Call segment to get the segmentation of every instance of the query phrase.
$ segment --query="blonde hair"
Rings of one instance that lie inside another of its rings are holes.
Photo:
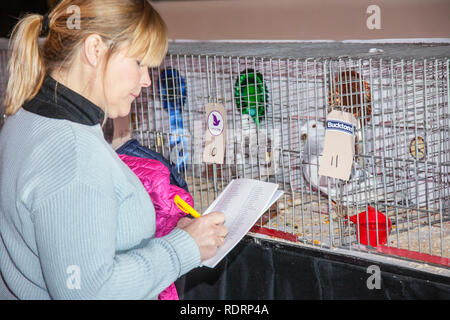
[[[9,75],[5,98],[6,115],[11,115],[16,113],[25,102],[33,98],[38,92],[47,73],[69,67],[77,49],[81,46],[86,38],[92,34],[99,34],[109,46],[106,57],[105,72],[109,57],[123,45],[127,43],[129,56],[142,59],[141,63],[150,67],[158,66],[166,54],[168,46],[167,29],[164,22],[156,10],[145,0],[63,0],[49,13],[48,20],[49,31],[42,46],[39,46],[38,39],[43,27],[44,17],[37,14],[29,14],[19,21],[13,30],[10,42],[11,55],[8,64]],[[80,12],[79,29],[69,27],[68,21],[73,18],[74,11],[70,8],[74,5],[78,7]]]

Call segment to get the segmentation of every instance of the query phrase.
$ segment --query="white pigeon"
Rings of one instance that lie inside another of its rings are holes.
[[[302,164],[303,174],[308,183],[328,196],[334,201],[341,200],[344,205],[355,205],[362,206],[371,203],[384,200],[384,190],[381,179],[372,175],[366,170],[362,168],[355,162],[353,162],[352,170],[349,181],[341,181],[340,185],[342,189],[336,185],[334,178],[330,178],[323,176],[319,176],[318,171],[322,155],[325,136],[325,128],[323,122],[315,120],[309,120],[300,128],[300,133],[303,141]],[[338,197],[342,192],[342,196],[339,200]],[[328,179],[330,185],[328,188]]]

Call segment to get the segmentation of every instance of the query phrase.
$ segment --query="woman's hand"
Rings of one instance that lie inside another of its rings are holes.
[[[183,229],[187,226],[194,221],[192,218],[187,217],[183,217],[179,219],[177,223],[177,228]]]
[[[225,220],[225,215],[221,212],[213,212],[190,221],[180,221],[186,218],[180,219],[177,226],[182,229],[184,229],[187,233],[191,235],[196,242],[200,250],[201,260],[206,260],[214,256],[217,252],[217,248],[224,244],[224,239],[228,232],[227,228],[223,225]]]

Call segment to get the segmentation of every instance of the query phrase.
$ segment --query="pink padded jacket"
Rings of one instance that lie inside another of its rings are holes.
[[[193,206],[193,199],[191,195],[183,189],[170,184],[170,173],[167,167],[157,160],[142,158],[119,154],[120,159],[133,171],[140,180],[150,196],[155,209],[156,223],[155,237],[161,237],[171,232],[175,227],[179,219],[186,215],[174,204],[174,197],[177,194],[190,205]],[[179,300],[174,282],[171,285],[159,294],[159,300]]]

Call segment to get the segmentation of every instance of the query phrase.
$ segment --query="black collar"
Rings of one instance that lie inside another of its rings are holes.
[[[103,121],[105,115],[102,109],[84,97],[65,86],[60,83],[58,83],[51,77],[47,75],[44,80],[43,84],[36,96],[32,99],[24,104],[23,108],[28,111],[45,117],[57,119],[63,119],[89,126],[98,124]],[[54,90],[57,86],[57,91]]]

